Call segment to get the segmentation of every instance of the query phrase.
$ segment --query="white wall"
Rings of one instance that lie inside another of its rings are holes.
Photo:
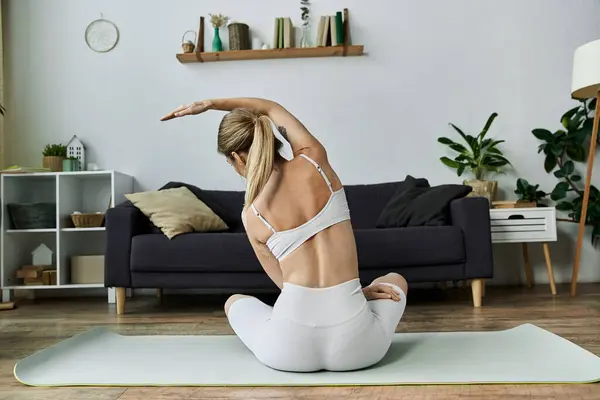
[[[507,140],[506,151],[516,170],[498,178],[506,196],[512,198],[516,176],[523,176],[551,190],[556,181],[545,173],[531,129],[538,127],[556,128],[563,111],[575,104],[570,99],[570,79],[573,50],[579,45],[600,37],[600,3],[594,0],[419,0],[389,0],[374,2],[351,0],[313,0],[312,18],[348,7],[351,12],[353,41],[365,45],[367,57],[254,61],[181,65],[175,58],[183,31],[197,28],[199,15],[220,12],[248,23],[252,30],[271,43],[273,17],[290,15],[299,26],[299,1],[263,0],[252,1],[214,0],[143,1],[139,0],[4,0],[7,54],[8,164],[40,165],[42,148],[47,142],[65,141],[75,133],[89,146],[89,161],[136,176],[138,190],[154,189],[171,180],[187,181],[205,188],[242,189],[244,185],[215,150],[219,113],[160,124],[159,117],[179,104],[204,98],[234,96],[261,96],[276,99],[293,111],[327,145],[333,164],[346,184],[382,182],[402,179],[407,174],[426,177],[434,184],[460,181],[437,160],[445,151],[435,140],[440,135],[453,135],[447,124],[452,121],[470,132],[480,129],[491,111],[500,113],[491,134]],[[122,37],[115,50],[107,54],[95,54],[84,44],[84,28],[101,14],[118,24]],[[560,222],[560,242],[552,247],[558,281],[569,281],[577,226]],[[520,249],[516,246],[497,246],[496,283],[514,282],[521,274]],[[600,280],[598,254],[585,239],[581,281]],[[546,281],[540,246],[532,246],[531,253],[540,282]],[[213,35],[207,29],[207,48]]]

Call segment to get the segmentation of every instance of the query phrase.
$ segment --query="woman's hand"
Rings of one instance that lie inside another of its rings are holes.
[[[213,108],[211,100],[204,100],[185,105],[179,107],[170,113],[162,117],[160,121],[165,121],[189,115],[196,115],[204,112]]]
[[[396,301],[400,301],[400,297],[398,293],[394,289],[388,285],[382,284],[373,284],[362,289],[363,293],[367,300],[390,299]]]

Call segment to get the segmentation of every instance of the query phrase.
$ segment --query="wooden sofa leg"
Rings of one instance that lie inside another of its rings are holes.
[[[482,301],[484,280],[482,279],[473,279],[471,283],[473,300],[474,307],[481,307]]]
[[[126,288],[116,288],[116,302],[117,314],[120,315],[124,314],[125,305],[126,299]]]

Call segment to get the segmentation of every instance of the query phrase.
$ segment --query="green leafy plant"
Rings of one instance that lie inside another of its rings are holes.
[[[79,161],[79,159],[75,157],[71,157],[73,156],[69,157],[66,157],[65,161],[66,160],[75,161]]]
[[[537,206],[545,206],[546,204],[542,202],[549,194],[539,189],[539,184],[531,185],[526,179],[520,178],[517,180],[515,194],[519,195],[519,200],[522,200],[536,203]]]
[[[596,108],[596,99],[579,102],[580,104],[564,113],[560,119],[561,128],[553,132],[547,129],[540,128],[532,130],[532,134],[542,142],[538,147],[538,153],[544,153],[544,168],[547,173],[552,173],[559,181],[551,192],[550,197],[556,204],[556,209],[568,213],[569,222],[579,222],[581,217],[584,188],[581,175],[576,171],[575,163],[584,163],[587,158],[587,151],[589,139],[592,133],[593,118]],[[586,224],[593,225],[592,242],[596,237],[600,237],[600,192],[595,186],[591,186],[586,219]]]
[[[43,151],[43,156],[48,157],[52,156],[59,157],[65,157],[66,159],[67,153],[67,148],[65,145],[59,144],[47,144]]]
[[[446,157],[440,157],[442,163],[451,168],[456,169],[459,177],[467,170],[471,171],[476,180],[483,180],[489,172],[502,173],[501,168],[511,164],[509,160],[505,158],[502,152],[497,146],[505,141],[485,138],[493,122],[498,115],[497,113],[492,113],[488,119],[482,131],[476,136],[466,134],[454,124],[450,124],[462,138],[467,146],[456,142],[446,137],[442,137],[438,138],[438,142],[447,146],[459,154],[453,159]]]

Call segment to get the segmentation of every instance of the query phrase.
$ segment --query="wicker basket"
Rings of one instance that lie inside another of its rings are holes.
[[[73,223],[76,228],[90,228],[101,227],[104,222],[104,213],[89,213],[87,214],[72,214],[71,217]]]
[[[13,204],[7,204],[7,209],[11,219],[13,228],[16,229],[52,229],[56,228],[56,204],[52,203],[17,203]]]
[[[249,26],[245,24],[241,23],[233,23],[228,26],[229,36],[229,44],[230,50],[247,50],[251,49],[251,44],[249,30]]]

